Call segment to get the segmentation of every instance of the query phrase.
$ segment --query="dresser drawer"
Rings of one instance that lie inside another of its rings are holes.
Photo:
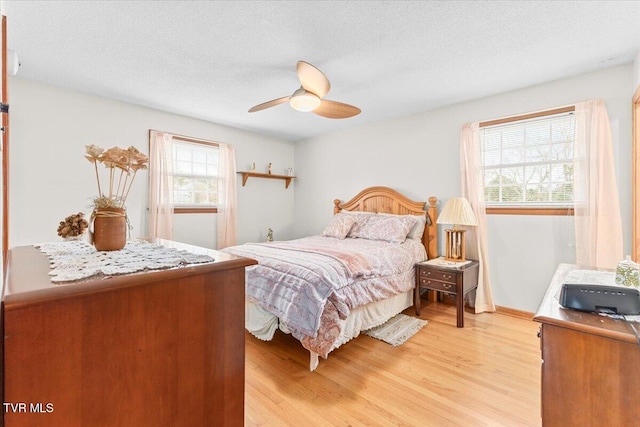
[[[456,282],[456,273],[451,273],[442,271],[434,270],[429,270],[422,268],[420,270],[420,278],[423,279],[437,280],[440,281],[455,284]]]
[[[420,280],[420,287],[424,287],[433,290],[445,292],[450,293],[456,293],[456,283],[444,282],[427,278],[421,277]]]

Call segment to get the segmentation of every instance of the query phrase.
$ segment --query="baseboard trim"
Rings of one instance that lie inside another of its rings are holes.
[[[513,317],[520,318],[528,320],[533,320],[534,313],[500,306],[496,306],[496,313],[497,313]]]

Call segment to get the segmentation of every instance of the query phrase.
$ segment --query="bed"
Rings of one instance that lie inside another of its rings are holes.
[[[365,189],[348,202],[334,201],[334,215],[322,234],[293,240],[259,243],[248,243],[223,249],[227,252],[257,260],[259,264],[246,268],[245,326],[250,333],[261,340],[271,340],[277,329],[293,335],[310,353],[310,371],[317,368],[320,357],[327,358],[330,352],[357,336],[363,331],[381,324],[412,305],[415,282],[415,263],[437,257],[436,197],[430,197],[428,203],[413,201],[390,188],[378,186]]]

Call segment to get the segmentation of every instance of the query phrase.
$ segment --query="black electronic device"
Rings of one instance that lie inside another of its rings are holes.
[[[559,302],[562,307],[591,312],[599,312],[611,314],[630,314],[628,315],[640,314],[640,291],[635,288],[627,288],[615,286],[599,285],[576,284],[564,283],[562,287],[560,294]]]

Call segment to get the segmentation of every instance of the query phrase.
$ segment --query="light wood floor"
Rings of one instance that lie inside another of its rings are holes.
[[[537,336],[538,324],[532,321],[495,313],[476,314],[466,311],[464,329],[455,327],[455,306],[447,302],[441,303],[424,301],[420,317],[430,321],[421,331],[400,347],[394,348],[384,342],[362,335],[332,352],[327,360],[321,359],[319,367],[313,373],[308,370],[309,357],[298,341],[278,331],[273,341],[264,342],[246,334],[246,377],[245,426],[348,426],[540,426],[540,348]],[[413,309],[409,307],[404,313],[414,315]]]

